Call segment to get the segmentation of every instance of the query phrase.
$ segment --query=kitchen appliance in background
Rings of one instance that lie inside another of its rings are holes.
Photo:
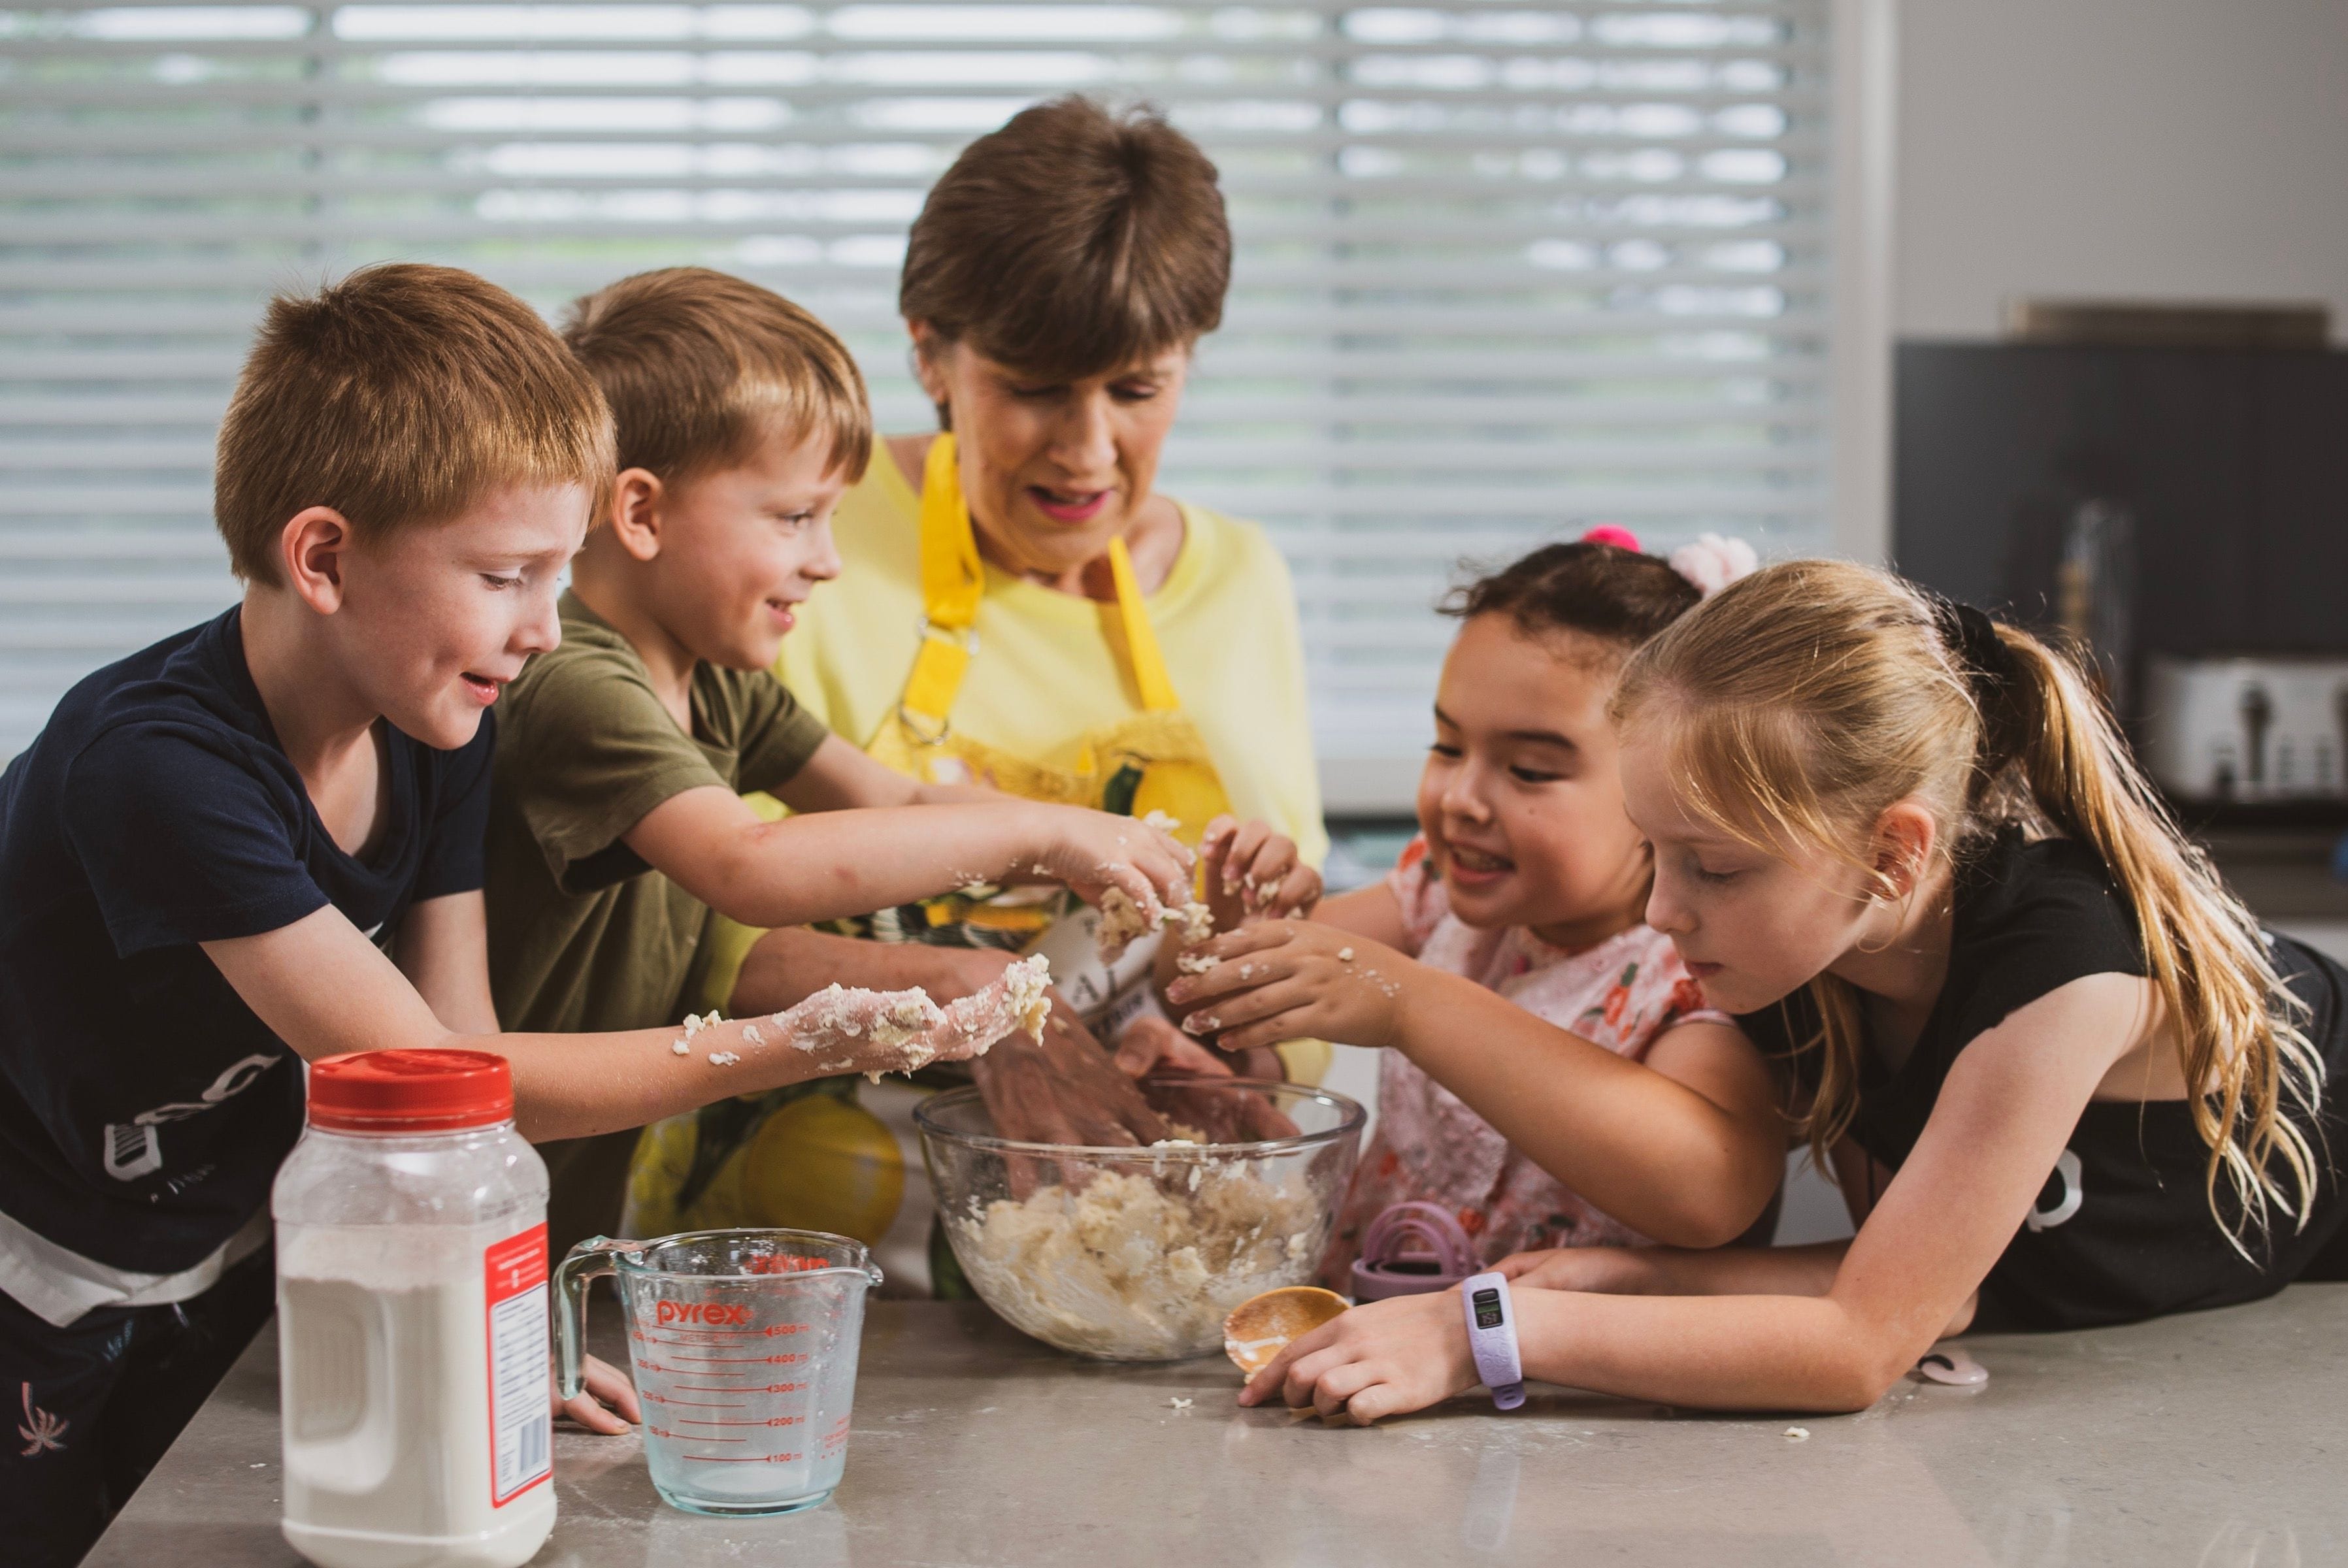
[[[2143,726],[2144,759],[2157,781],[2177,799],[2192,803],[2338,801],[2348,797],[2343,755],[2348,755],[2348,659],[2260,657],[2191,659],[2156,655],[2147,660]]]
[[[2340,589],[2347,581],[2348,350],[2086,346],[2060,343],[1904,343],[1898,348],[1893,559],[1903,574],[1942,593],[2038,629],[2064,628],[2093,648],[2117,714],[2136,740],[2145,740],[2147,661],[2156,655],[2185,660],[2348,658]],[[2348,823],[2348,801],[2325,809]]]

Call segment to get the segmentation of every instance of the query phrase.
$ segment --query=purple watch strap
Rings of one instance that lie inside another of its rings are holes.
[[[1512,1303],[1505,1276],[1488,1271],[1466,1279],[1460,1286],[1464,1317],[1472,1355],[1480,1380],[1491,1390],[1496,1407],[1503,1410],[1516,1409],[1526,1401]]]

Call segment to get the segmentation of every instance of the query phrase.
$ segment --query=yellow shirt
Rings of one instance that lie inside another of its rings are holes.
[[[1328,849],[1312,744],[1300,631],[1286,564],[1258,528],[1179,501],[1186,537],[1167,581],[1147,600],[1149,617],[1184,710],[1203,737],[1236,813],[1265,821],[1295,841],[1305,859],[1318,866]],[[833,521],[843,574],[818,589],[785,641],[776,671],[798,702],[851,743],[863,747],[898,702],[916,651],[922,605],[918,559],[918,496],[884,446],[878,446],[865,477],[842,498]],[[1140,700],[1111,639],[1117,608],[1006,574],[990,564],[975,625],[977,651],[949,720],[963,735],[1022,757],[1045,759],[1086,732],[1140,714]]]

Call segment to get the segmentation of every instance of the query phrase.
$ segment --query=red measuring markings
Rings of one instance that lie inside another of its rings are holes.
[[[798,1462],[803,1455],[795,1451],[762,1456],[716,1456],[685,1455],[681,1457],[687,1461],[714,1462],[751,1462],[781,1463]]]
[[[688,1401],[676,1399],[672,1397],[648,1391],[640,1391],[640,1397],[646,1401],[691,1408],[744,1409],[743,1404],[705,1401]],[[746,1391],[745,1390],[705,1390],[704,1391]]]
[[[850,1418],[844,1414],[823,1437],[822,1443],[827,1455],[846,1443],[850,1435]]]
[[[714,1442],[746,1442],[749,1440],[742,1438],[716,1438],[697,1436],[648,1425],[644,1430],[654,1436],[673,1440],[709,1443]]]

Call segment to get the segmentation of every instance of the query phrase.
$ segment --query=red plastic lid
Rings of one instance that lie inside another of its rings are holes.
[[[510,1066],[502,1055],[477,1050],[399,1049],[343,1054],[314,1062],[308,1082],[310,1124],[330,1130],[387,1132],[425,1132],[492,1124],[512,1119],[513,1101]]]

